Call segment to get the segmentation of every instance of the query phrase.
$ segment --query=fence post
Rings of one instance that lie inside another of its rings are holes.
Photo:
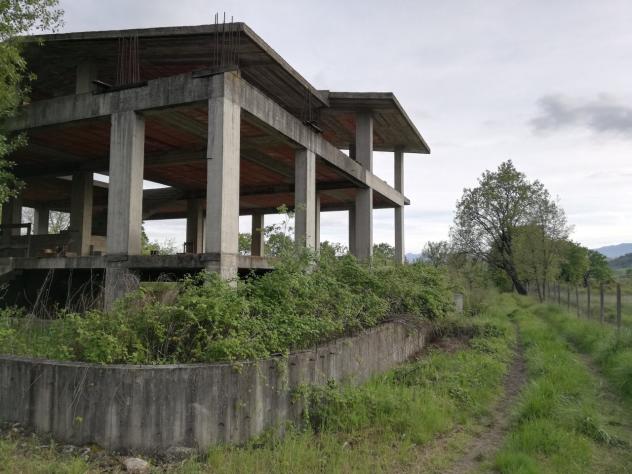
[[[621,326],[622,312],[621,291],[621,285],[617,283],[616,296],[616,303],[617,331],[620,332]]]
[[[600,322],[603,324],[605,320],[605,292],[604,285],[602,282],[600,285]]]
[[[570,283],[567,283],[567,309],[570,313],[571,305],[571,290]]]
[[[591,319],[591,287],[589,282],[587,285],[587,319]]]
[[[561,284],[559,280],[557,282],[557,294],[558,306],[561,306]]]
[[[580,311],[579,298],[579,288],[576,284],[576,306],[577,316],[579,319],[580,315]]]

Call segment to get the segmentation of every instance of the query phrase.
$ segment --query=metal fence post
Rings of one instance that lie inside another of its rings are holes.
[[[622,320],[622,311],[621,290],[621,285],[617,283],[616,296],[616,310],[617,316],[616,314],[617,322],[617,331],[620,332]]]
[[[577,316],[580,317],[580,313],[579,296],[579,286],[576,285],[576,306]]]
[[[561,306],[561,284],[559,280],[557,282],[557,294],[558,306]]]
[[[570,313],[571,305],[571,290],[570,283],[568,283],[567,286],[567,309]]]
[[[591,319],[591,287],[589,282],[587,285],[586,291],[587,289],[587,318],[590,319]]]
[[[605,320],[605,292],[604,285],[602,282],[600,285],[600,322],[603,324]]]

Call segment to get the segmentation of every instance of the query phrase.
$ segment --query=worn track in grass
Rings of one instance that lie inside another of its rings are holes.
[[[488,420],[484,424],[488,427],[464,447],[465,454],[444,472],[452,474],[468,473],[475,471],[495,454],[502,444],[511,422],[511,411],[517,400],[519,395],[527,380],[526,369],[526,364],[524,356],[524,349],[522,345],[519,332],[516,326],[518,333],[517,344],[515,350],[514,357],[504,381],[504,394],[500,401],[493,407]]]

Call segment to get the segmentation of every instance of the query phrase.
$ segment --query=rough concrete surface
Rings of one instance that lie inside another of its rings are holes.
[[[301,406],[292,399],[292,389],[304,384],[323,384],[330,380],[359,383],[404,361],[423,348],[426,338],[425,332],[397,322],[390,322],[350,338],[342,338],[314,349],[291,353],[288,358],[275,358],[239,364],[219,363],[154,366],[108,365],[53,361],[12,356],[0,356],[0,420],[20,423],[40,432],[50,433],[60,441],[77,445],[94,443],[109,449],[149,453],[180,447],[203,449],[219,442],[241,443],[271,427],[280,426],[287,420],[301,420]]]

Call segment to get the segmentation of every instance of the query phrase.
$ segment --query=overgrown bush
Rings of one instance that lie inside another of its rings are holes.
[[[153,290],[141,289],[119,302],[112,312],[91,311],[84,314],[60,314],[44,328],[28,326],[29,317],[22,317],[22,330],[0,323],[0,345],[0,352],[103,363],[165,363],[255,359],[315,345],[323,341],[371,327],[396,314],[406,314],[428,319],[442,318],[451,309],[451,293],[442,272],[423,264],[363,266],[350,256],[338,257],[325,253],[315,262],[313,255],[305,254],[285,256],[279,261],[275,271],[231,284],[210,273],[202,273],[180,281],[178,295],[166,302]]]

